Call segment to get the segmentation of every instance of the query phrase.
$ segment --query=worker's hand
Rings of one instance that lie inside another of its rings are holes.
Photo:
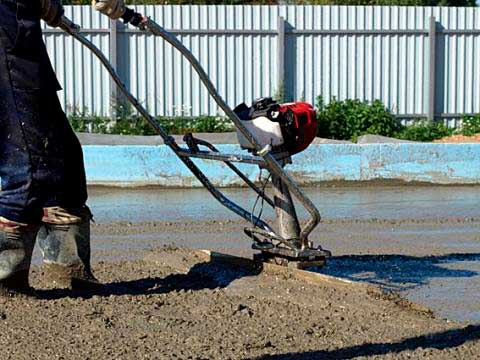
[[[92,5],[96,10],[101,12],[102,14],[106,15],[112,19],[117,19],[124,15],[126,9],[124,0],[92,0]]]
[[[62,0],[40,0],[41,8],[41,17],[49,26],[54,27],[58,26],[62,17],[64,13],[64,9],[62,5]]]

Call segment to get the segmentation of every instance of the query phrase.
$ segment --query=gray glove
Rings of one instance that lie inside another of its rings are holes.
[[[58,26],[62,17],[64,13],[64,9],[62,5],[62,0],[40,0],[41,8],[41,17],[49,26],[54,27]]]
[[[101,12],[102,14],[106,15],[112,19],[118,19],[124,14],[126,9],[124,0],[92,0],[92,5],[96,10]]]

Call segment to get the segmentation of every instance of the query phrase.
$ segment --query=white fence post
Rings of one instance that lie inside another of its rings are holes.
[[[117,73],[118,73],[119,59],[119,41],[120,39],[118,35],[119,31],[123,25],[117,20],[110,20],[109,43],[109,58],[110,62]],[[119,94],[117,86],[114,81],[110,78],[110,118],[115,119],[117,114],[118,104],[120,103],[119,98],[120,94]]]
[[[427,117],[429,121],[435,121],[435,112],[436,82],[436,45],[437,25],[435,17],[431,15],[429,25],[429,71],[428,94],[428,108]]]
[[[285,19],[279,15],[277,22],[278,33],[277,40],[277,90],[278,94],[285,98],[286,93],[285,84],[285,24]],[[284,100],[283,98],[278,100]]]

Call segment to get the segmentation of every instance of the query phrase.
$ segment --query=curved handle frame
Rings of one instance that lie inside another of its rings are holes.
[[[301,230],[299,236],[302,249],[308,248],[308,236],[318,224],[321,219],[319,211],[298,185],[286,172],[269,149],[264,149],[255,137],[242,123],[238,117],[219,94],[203,68],[191,52],[173,35],[152,20],[128,9],[124,21],[134,23],[140,30],[147,30],[154,35],[159,36],[176,48],[190,63],[217,104],[234,123],[237,128],[254,147],[263,160],[262,166],[268,170],[272,175],[276,175],[282,181],[309,213],[311,217]],[[64,16],[59,26],[92,51],[104,65],[114,81],[125,96],[152,127],[164,140],[165,144],[169,146],[213,196],[222,204],[248,221],[254,221],[256,225],[277,238],[280,238],[271,227],[260,219],[231,201],[222,194],[206,177],[201,171],[190,159],[187,151],[181,148],[175,141],[156,121],[129,91],[103,53],[91,42],[80,33],[80,28]]]

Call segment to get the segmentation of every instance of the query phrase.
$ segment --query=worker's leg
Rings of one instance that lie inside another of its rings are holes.
[[[0,284],[3,289],[14,290],[22,292],[28,289],[28,274],[33,246],[38,226],[41,220],[43,203],[41,186],[37,180],[36,173],[42,162],[35,150],[36,147],[44,148],[44,138],[36,136],[28,137],[32,132],[28,129],[37,125],[36,109],[41,91],[41,79],[48,79],[48,71],[42,71],[41,58],[37,51],[40,47],[33,31],[28,31],[32,24],[28,19],[29,15],[24,10],[20,11],[16,3],[0,3],[0,205]],[[40,27],[38,22],[33,27]]]
[[[42,245],[47,261],[56,262],[70,269],[72,264],[81,264],[85,271],[78,277],[89,280],[89,230],[88,226],[89,216],[85,215],[85,204],[87,196],[81,148],[61,108],[56,94],[58,83],[51,68],[42,38],[38,9],[33,2],[26,1],[15,4],[0,2],[0,155],[0,175],[1,181],[0,204],[0,216],[15,222],[30,224],[40,223],[44,207],[63,207],[81,220],[72,223],[60,225],[51,220],[57,220],[57,215],[45,217],[47,223],[42,231]],[[24,243],[24,257],[28,255],[31,233],[22,232],[14,243],[11,235],[3,235],[4,243],[0,248],[1,252],[10,251],[11,246],[21,247],[18,242]],[[25,267],[23,260],[18,260],[19,266],[14,266],[7,276],[14,274],[17,269]],[[48,246],[50,242],[59,246]],[[73,258],[66,260],[69,253]]]
[[[52,142],[52,133],[57,125],[54,120],[42,117],[48,111],[49,103],[44,101],[58,90],[58,83],[52,70],[42,38],[38,9],[33,2],[24,2],[0,2],[0,180],[0,216],[15,222],[29,224],[39,223],[42,216],[45,199],[45,184],[52,185],[61,174],[57,175],[54,168],[62,162],[62,154],[57,152],[61,148]]]
[[[35,178],[35,172],[42,164],[35,148],[43,148],[45,140],[38,133],[34,133],[31,128],[37,126],[38,122],[37,109],[39,105],[41,91],[38,76],[41,69],[36,52],[36,46],[32,45],[28,54],[25,50],[29,43],[35,43],[31,38],[31,32],[27,31],[26,26],[20,26],[20,21],[16,18],[20,15],[14,3],[0,3],[0,180],[0,216],[15,222],[28,224],[40,221],[42,214],[42,202],[40,188]]]
[[[42,227],[39,232],[38,239],[44,258],[45,272],[52,281],[59,287],[85,288],[94,286],[98,283],[92,273],[90,263],[90,223],[92,216],[86,204],[87,196],[86,179],[82,151],[79,141],[70,126],[56,96],[51,96],[45,100],[49,105],[43,117],[55,122],[56,126],[51,131],[51,140],[56,146],[55,152],[61,154],[62,158],[55,168],[54,174],[46,173],[45,177],[56,175],[55,185],[48,188],[48,196],[46,200]]]
[[[83,157],[81,146],[55,96],[44,100],[49,103],[48,114],[44,114],[44,118],[54,119],[56,126],[52,131],[51,139],[59,147],[55,150],[62,154],[62,160],[55,173],[60,175],[55,182],[55,186],[49,188],[48,195],[45,204],[43,223],[38,235],[39,244],[43,255],[45,272],[51,280],[59,287],[70,288],[82,288],[96,286],[97,282],[92,273],[90,263],[90,223],[92,216],[86,204],[87,193]]]

